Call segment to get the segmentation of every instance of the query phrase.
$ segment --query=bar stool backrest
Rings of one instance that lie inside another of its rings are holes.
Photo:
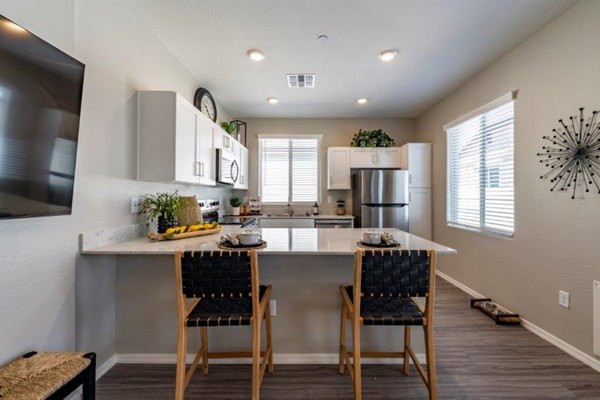
[[[427,251],[411,250],[366,250],[362,253],[361,262],[361,294],[365,296],[388,297],[425,297],[429,295],[430,283],[430,257]]]
[[[181,267],[182,289],[183,295],[188,298],[217,297],[251,297],[253,279],[252,257],[249,251],[198,251],[194,252],[184,252],[181,256]],[[254,279],[258,280],[257,275]]]

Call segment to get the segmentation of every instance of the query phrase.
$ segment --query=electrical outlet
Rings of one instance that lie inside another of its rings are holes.
[[[138,197],[132,197],[130,200],[130,209],[132,214],[137,214],[139,211],[139,201]]]
[[[559,305],[563,307],[568,308],[570,307],[570,297],[569,293],[561,290],[559,290]]]
[[[270,305],[270,308],[271,316],[274,317],[276,316],[276,300],[270,300],[269,307]]]
[[[327,202],[330,203],[332,203],[332,196],[328,196],[327,198]]]

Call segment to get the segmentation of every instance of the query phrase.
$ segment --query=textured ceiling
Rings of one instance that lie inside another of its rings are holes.
[[[123,0],[126,4],[198,80],[231,115],[242,117],[414,117],[442,98],[573,5],[577,0],[262,0]],[[312,89],[291,89],[287,87],[286,72],[316,72],[316,87]],[[387,48],[398,49],[398,56],[391,63],[381,63],[376,54]],[[258,64],[247,58],[246,51],[251,48],[261,48],[268,57]],[[279,97],[280,103],[272,106],[265,99],[270,96]],[[370,101],[365,105],[356,105],[356,98],[365,97]],[[327,42],[316,41],[320,33],[330,36]]]

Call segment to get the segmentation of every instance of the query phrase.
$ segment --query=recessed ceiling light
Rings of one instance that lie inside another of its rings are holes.
[[[397,54],[397,52],[398,51],[389,49],[390,50],[385,50],[379,53],[379,57],[382,61],[387,62],[393,60]]]
[[[367,99],[365,98],[360,98],[355,101],[359,104],[365,104],[367,103]]]
[[[265,57],[265,56],[264,52],[258,49],[249,49],[247,53],[248,57],[254,61],[262,61]]]
[[[328,36],[323,34],[321,35],[319,35],[317,39],[319,40],[317,41],[324,42],[328,40]]]
[[[25,33],[28,31],[15,23],[11,21],[5,21],[4,24],[5,27],[10,30],[14,32],[21,33]]]
[[[276,104],[280,101],[275,97],[268,97],[267,100],[270,104]]]

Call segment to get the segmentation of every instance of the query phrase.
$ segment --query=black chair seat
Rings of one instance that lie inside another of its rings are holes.
[[[366,295],[361,298],[360,312],[364,325],[423,325],[423,314],[411,298],[405,297],[400,297],[370,296]],[[347,286],[346,289],[351,301],[353,301],[353,286]]]
[[[200,302],[196,305],[186,321],[187,327],[232,326],[250,325],[252,316],[252,299],[250,296],[236,297],[222,297],[207,297],[201,298]],[[260,286],[259,302],[262,299],[267,288],[266,286]]]

